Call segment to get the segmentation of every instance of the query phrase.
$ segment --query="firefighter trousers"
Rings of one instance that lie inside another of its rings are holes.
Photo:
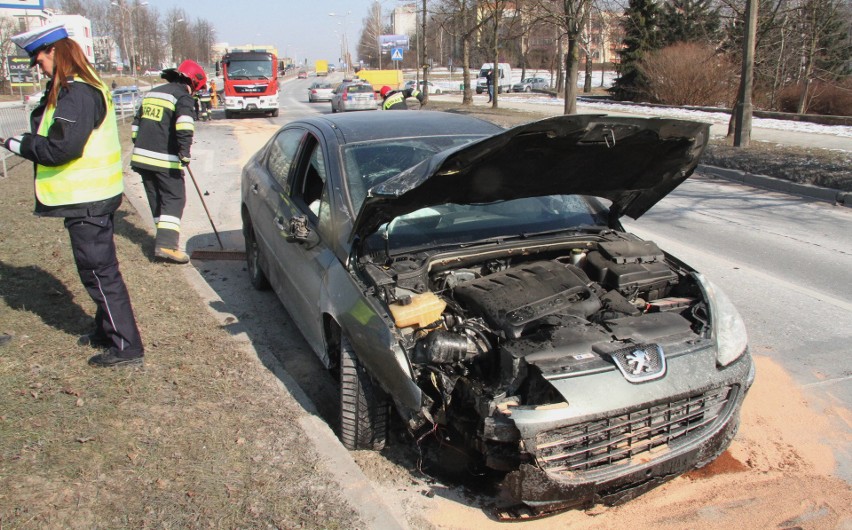
[[[141,175],[154,222],[157,229],[157,247],[177,249],[182,214],[186,203],[186,192],[183,172],[177,173],[165,171],[153,171],[145,169],[138,168],[134,169]]]
[[[66,218],[64,223],[70,237],[72,250],[79,276],[89,295],[96,305],[95,324],[95,334],[100,337],[105,337],[110,343],[110,349],[117,357],[137,357],[143,354],[144,349],[135,319],[128,291],[119,269],[114,240],[113,213],[99,216]]]

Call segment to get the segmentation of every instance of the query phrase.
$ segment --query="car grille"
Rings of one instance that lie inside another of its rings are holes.
[[[675,401],[633,410],[624,414],[540,433],[536,440],[536,460],[544,470],[555,472],[595,471],[614,464],[629,464],[633,458],[637,461],[651,460],[658,453],[696,438],[724,412],[727,404],[736,396],[736,387],[723,387]]]

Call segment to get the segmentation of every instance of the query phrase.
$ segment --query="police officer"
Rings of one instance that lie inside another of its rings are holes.
[[[424,94],[416,88],[405,89],[401,90],[393,90],[388,86],[383,86],[380,91],[383,101],[382,110],[408,110],[406,99],[412,97],[416,98],[422,106],[424,98]]]
[[[31,131],[2,141],[5,148],[35,163],[35,213],[41,216],[62,217],[70,238],[73,255],[82,282],[97,307],[94,332],[80,338],[79,343],[107,349],[89,360],[89,364],[100,367],[133,365],[142,363],[144,351],[126,286],[120,273],[113,236],[113,215],[121,203],[123,190],[121,152],[114,106],[108,88],[88,62],[81,47],[69,37],[63,25],[50,25],[12,37],[13,41],[27,52],[33,66],[37,64],[49,79],[44,97],[30,115]]]
[[[132,123],[132,138],[134,146],[131,158],[131,167],[141,175],[156,228],[156,234],[154,254],[155,259],[176,263],[187,263],[190,257],[179,248],[180,223],[186,201],[183,167],[190,163],[190,151],[195,129],[195,112],[192,94],[206,85],[206,75],[202,67],[193,61],[185,60],[177,69],[164,69],[160,76],[168,82],[154,88],[145,95]]]

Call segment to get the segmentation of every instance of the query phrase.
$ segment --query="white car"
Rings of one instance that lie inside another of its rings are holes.
[[[30,107],[34,107],[38,105],[45,93],[45,90],[40,90],[27,95],[24,98],[24,102],[25,106]]]
[[[334,89],[331,83],[318,81],[313,83],[312,83],[308,89],[308,94],[309,102],[324,101],[331,101],[333,96]]]
[[[429,94],[439,95],[443,93],[443,91],[440,86],[435,85],[430,81],[427,82],[428,90]],[[410,80],[405,83],[404,88],[409,89],[414,88],[415,84],[415,80]],[[424,81],[420,81],[419,84],[421,90],[423,91]]]

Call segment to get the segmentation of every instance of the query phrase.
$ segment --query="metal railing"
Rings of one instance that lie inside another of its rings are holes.
[[[29,117],[31,109],[23,103],[17,103],[13,102],[4,104],[0,107],[0,135],[3,139],[23,133],[30,130]],[[0,149],[0,161],[2,161],[3,179],[7,178],[7,159],[15,155],[6,149]]]

